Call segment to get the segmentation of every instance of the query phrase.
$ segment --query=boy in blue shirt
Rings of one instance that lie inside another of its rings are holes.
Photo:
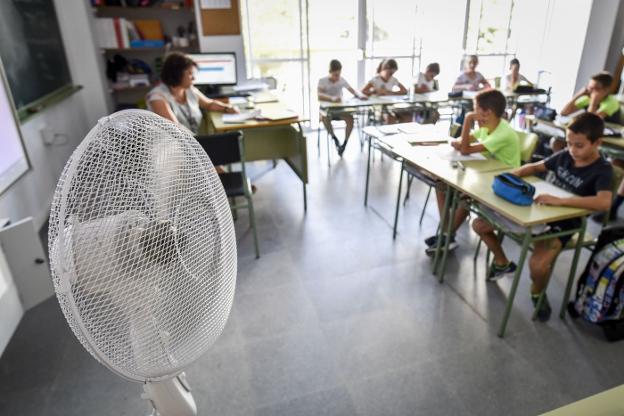
[[[536,196],[535,202],[546,205],[575,207],[598,211],[608,211],[611,205],[612,195],[612,166],[598,153],[605,122],[597,115],[587,112],[575,118],[568,127],[566,134],[567,148],[542,161],[523,166],[511,172],[519,176],[528,176],[549,171],[554,173],[554,184],[576,195],[572,197],[564,198],[543,194]],[[532,302],[536,304],[549,279],[551,268],[560,252],[572,236],[569,235],[535,242],[533,252],[529,260],[529,266],[532,283],[530,291]],[[484,218],[476,218],[472,225],[474,229],[494,255],[494,263],[488,280],[493,281],[513,273],[517,266],[508,260],[494,232],[494,227]],[[578,228],[581,220],[577,218],[549,224],[551,231],[563,231]],[[551,309],[548,300],[545,296],[537,316],[540,321],[549,320]]]

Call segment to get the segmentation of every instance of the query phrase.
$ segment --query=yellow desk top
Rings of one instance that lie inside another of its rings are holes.
[[[605,416],[620,416],[624,415],[624,385],[617,387],[565,406],[543,414],[540,416],[573,416],[582,415]]]
[[[517,224],[524,227],[584,216],[591,212],[584,209],[565,207],[557,207],[534,204],[527,207],[513,204],[495,195],[491,188],[494,176],[510,169],[500,162],[494,160],[461,162],[466,166],[466,170],[455,167],[449,162],[427,156],[426,146],[414,146],[410,149],[398,148],[397,153],[406,160],[437,179],[441,180],[485,206],[490,208]],[[524,178],[531,182],[539,181],[541,179],[534,177]]]
[[[295,123],[306,121],[298,116],[277,120],[257,120],[253,119],[240,123],[224,123],[222,120],[223,112],[211,111],[207,113],[216,132],[224,132],[244,129],[275,126],[288,125]],[[270,114],[275,115],[284,114],[290,110],[281,102],[273,102],[271,103],[266,103],[256,104],[255,108],[261,110],[261,114]]]

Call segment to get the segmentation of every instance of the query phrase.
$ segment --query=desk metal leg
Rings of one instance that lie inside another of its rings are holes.
[[[368,138],[368,150],[367,165],[366,178],[365,187],[364,206],[367,206],[368,196],[369,187],[370,169],[371,156],[372,148],[372,140],[373,140],[369,135]]]
[[[456,209],[460,198],[459,192],[457,190],[453,190],[452,197],[448,219],[447,230],[442,257],[442,261],[438,266],[440,269],[438,273],[439,281],[441,283],[443,283],[446,266],[447,257],[448,255],[450,242],[453,232],[452,228],[453,228]]]
[[[397,194],[397,198],[395,210],[395,213],[393,229],[393,240],[396,239],[398,219],[399,213],[400,202],[402,189],[402,184],[404,169],[405,162],[403,160],[401,164],[400,176]]]
[[[307,212],[307,193],[306,184],[304,181],[302,185],[303,187],[303,197],[304,209],[304,213]]]
[[[521,252],[511,289],[508,298],[502,321],[499,329],[498,336],[502,338],[505,334],[506,328],[513,304],[522,271],[531,241],[532,241],[532,231],[530,226],[526,231],[524,238]]]
[[[576,272],[578,261],[582,247],[583,240],[585,235],[586,227],[586,218],[583,216],[581,228],[575,250],[569,276],[564,295],[560,311],[560,318],[564,320],[571,290],[574,280]]]
[[[440,221],[440,226],[438,227],[436,243],[436,251],[435,252],[433,266],[433,270],[434,276],[438,269],[438,264],[440,260],[441,249],[441,245],[437,243],[441,241],[443,234],[444,234],[443,225],[446,221],[452,196],[451,192],[453,191],[451,187],[447,187],[447,191],[445,193],[445,200]]]

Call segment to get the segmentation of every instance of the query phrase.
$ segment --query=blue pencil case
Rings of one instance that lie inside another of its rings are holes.
[[[514,204],[524,206],[532,205],[535,192],[535,187],[521,178],[511,173],[504,173],[494,177],[494,180],[492,184],[492,191],[498,196]]]

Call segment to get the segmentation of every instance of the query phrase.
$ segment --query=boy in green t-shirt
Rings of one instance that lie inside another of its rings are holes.
[[[490,89],[478,93],[474,99],[474,105],[475,111],[466,114],[460,138],[450,144],[464,155],[475,153],[486,153],[511,167],[516,168],[520,166],[520,157],[521,153],[519,139],[516,133],[511,127],[507,121],[502,118],[506,107],[506,100],[503,94],[497,90]],[[454,239],[454,234],[467,218],[469,211],[461,206],[457,208],[453,224],[451,238],[449,245],[449,249],[455,249],[457,245]],[[439,184],[436,190],[438,205],[440,212],[444,204],[446,188]],[[428,246],[425,253],[430,254],[435,252],[437,245],[437,236],[431,236],[424,241]],[[471,131],[475,122],[479,123],[478,128]]]
[[[584,109],[599,116],[605,121],[620,124],[620,105],[618,99],[613,95],[609,94],[613,79],[612,75],[605,71],[592,76],[587,85],[576,93],[572,99],[564,106],[560,113],[561,115],[566,116],[574,113],[579,110]],[[557,152],[565,148],[565,140],[561,138],[553,138],[550,143],[553,152]]]

